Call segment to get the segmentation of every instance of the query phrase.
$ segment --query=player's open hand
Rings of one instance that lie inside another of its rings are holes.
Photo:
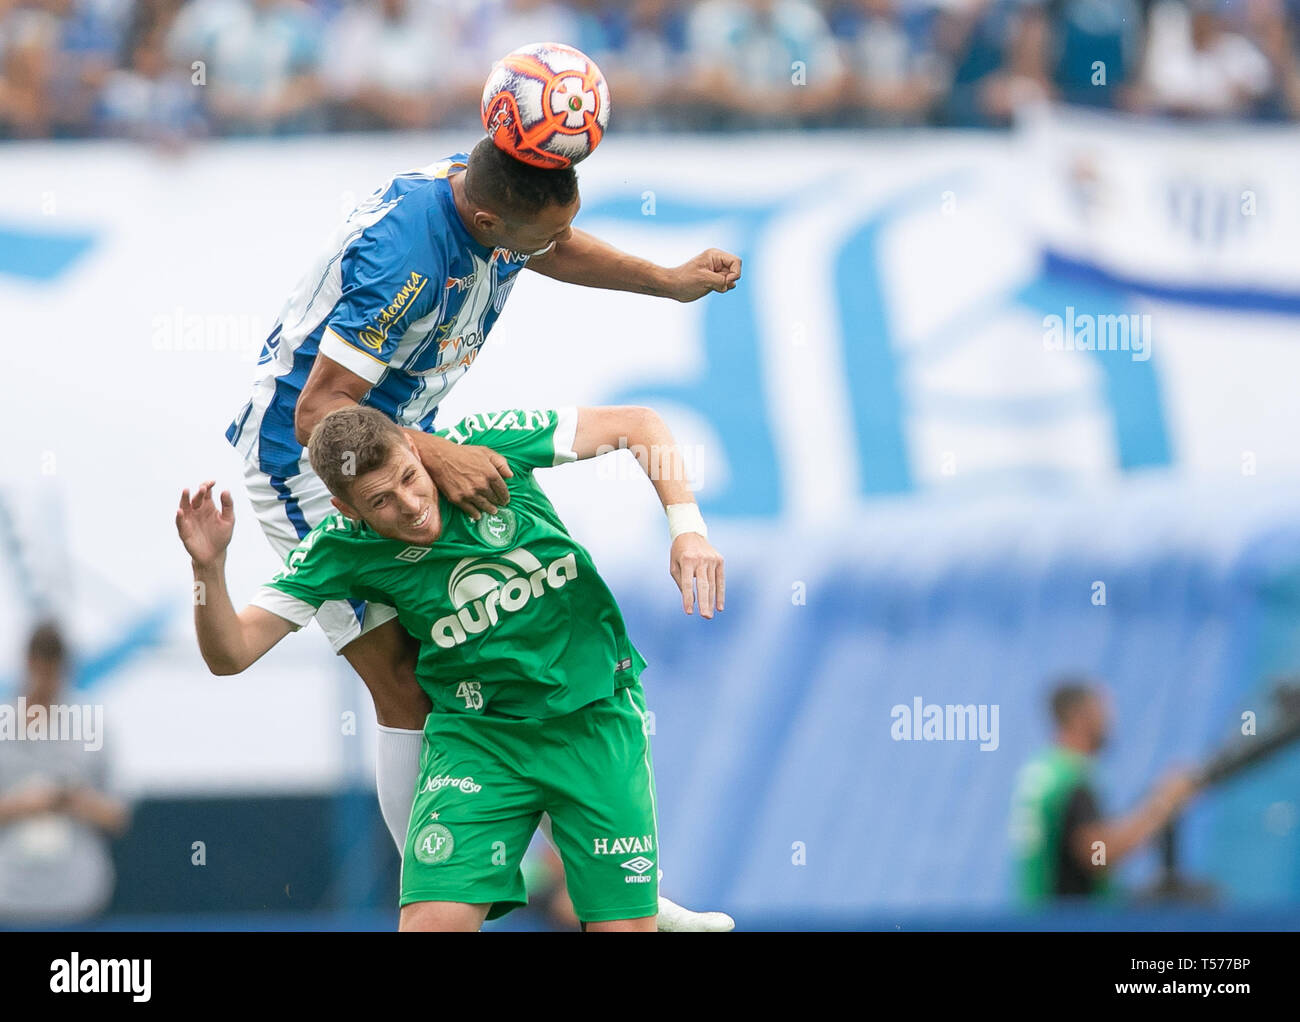
[[[717,249],[709,249],[673,270],[669,292],[670,296],[681,302],[692,302],[712,292],[724,292],[732,290],[741,277],[741,259],[736,255]]]
[[[697,595],[701,616],[710,620],[716,611],[724,610],[725,582],[723,558],[702,535],[693,532],[680,534],[672,545],[670,552],[670,573],[681,590],[684,613],[693,614]]]
[[[475,521],[483,514],[493,514],[511,498],[505,480],[514,476],[504,458],[489,448],[479,445],[462,445],[437,437],[425,435],[417,444],[418,452],[438,491]]]
[[[178,533],[187,551],[196,565],[207,566],[215,564],[223,557],[232,537],[234,524],[233,503],[229,491],[221,492],[219,509],[213,495],[214,481],[207,481],[200,486],[192,498],[188,489],[182,491],[180,502],[175,518]]]

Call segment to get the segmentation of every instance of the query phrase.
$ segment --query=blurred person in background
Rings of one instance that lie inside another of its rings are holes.
[[[1049,60],[1053,80],[1061,100],[1070,104],[1112,108],[1129,106],[1131,89],[1141,64],[1143,43],[1143,12],[1136,0],[1048,0],[1044,8],[1050,22],[1051,52]]]
[[[941,121],[953,126],[996,126],[1008,124],[1017,106],[1049,98],[1054,92],[1047,66],[1048,21],[1043,8],[1030,0],[946,0],[937,25],[937,47],[952,68],[952,87],[942,107]]]
[[[563,42],[576,47],[599,62],[601,52],[605,47],[597,40],[588,37],[592,26],[588,24],[588,33],[583,33],[585,19],[579,16],[572,4],[558,3],[547,0],[489,0],[472,8],[467,23],[467,41],[475,62],[472,74],[480,89],[494,62],[506,54],[530,43],[546,41]]]
[[[48,98],[54,133],[59,136],[87,135],[93,128],[95,111],[99,94],[113,69],[118,66],[132,7],[132,0],[44,0],[43,5],[58,22],[49,84]]]
[[[68,137],[91,133],[98,94],[119,58],[118,52],[129,11],[128,0],[0,0],[0,130],[17,137]]]
[[[1104,816],[1093,784],[1093,760],[1107,743],[1111,716],[1102,690],[1087,680],[1070,678],[1059,683],[1050,694],[1050,709],[1055,728],[1054,743],[1021,768],[1012,802],[1011,837],[1017,854],[1016,885],[1021,904],[1034,907],[1060,898],[1103,899],[1112,896],[1111,868],[1155,837],[1178,813],[1198,789],[1191,771],[1170,772],[1136,808],[1124,816]]]
[[[186,68],[199,61],[208,111],[215,124],[227,134],[260,135],[322,129],[324,125],[321,84],[316,72],[319,59],[321,25],[313,9],[297,0],[192,0],[183,7],[169,33],[168,48],[171,59]]]
[[[1271,88],[1259,101],[1255,111],[1258,116],[1272,120],[1300,118],[1300,53],[1296,50],[1300,42],[1295,29],[1296,17],[1300,12],[1300,3],[1293,3],[1289,16],[1283,0],[1248,0],[1239,22],[1240,29],[1258,48],[1269,63],[1271,72]]]
[[[0,127],[6,136],[22,138],[47,137],[50,132],[49,80],[57,30],[57,20],[31,5],[10,0],[0,0]]]
[[[619,126],[645,130],[666,130],[681,126],[682,77],[685,47],[686,5],[676,0],[633,0],[625,6],[606,7],[602,12],[609,51],[596,59],[608,80],[616,82]]]
[[[1268,58],[1246,36],[1230,31],[1212,0],[1194,0],[1190,4],[1177,0],[1162,0],[1151,11],[1143,80],[1144,106],[1151,111],[1179,116],[1202,117],[1248,116],[1275,89],[1273,74]]]
[[[844,14],[847,28],[844,49],[849,75],[847,98],[850,108],[865,112],[869,124],[924,124],[947,85],[947,72],[932,44],[933,10],[913,6],[905,11],[898,0],[856,0]]]
[[[178,149],[186,140],[205,134],[207,127],[201,103],[201,88],[195,84],[190,69],[177,67],[169,57],[166,46],[168,30],[176,12],[176,5],[167,0],[139,5],[127,44],[128,66],[108,75],[98,106],[98,124],[102,134],[125,137],[156,144],[167,149]]]
[[[788,128],[830,112],[840,101],[845,85],[844,68],[836,42],[820,11],[806,0],[705,0],[691,12],[687,27],[687,98],[712,114],[713,127]]]
[[[433,0],[359,0],[348,5],[326,29],[320,71],[323,87],[333,107],[332,125],[343,130],[416,129],[433,127],[454,119],[458,111],[477,111],[485,71],[463,57],[461,21],[451,5]]]
[[[15,727],[28,729],[25,739],[0,731],[0,924],[73,922],[102,913],[111,898],[115,879],[108,840],[124,832],[129,817],[126,805],[111,794],[102,734],[87,742],[88,732],[78,737],[57,734],[52,726],[33,733],[38,716],[50,720],[50,709],[61,705],[67,670],[67,654],[61,634],[53,624],[40,624],[28,639],[24,699],[13,708]]]

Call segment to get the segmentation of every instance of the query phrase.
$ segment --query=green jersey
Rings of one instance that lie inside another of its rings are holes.
[[[318,524],[288,557],[285,566],[251,601],[301,628],[324,602],[345,599],[374,601],[394,607],[403,626],[422,643],[416,673],[436,712],[520,718],[549,718],[567,714],[635,683],[646,663],[630,641],[619,608],[588,554],[568,533],[534,476],[534,469],[576,460],[573,445],[577,409],[476,414],[437,434],[457,443],[490,446],[507,460],[515,475],[507,481],[509,505],[475,522],[440,495],[441,535],[430,547],[381,537],[365,524],[336,513]]]
[[[1070,846],[1070,836],[1076,828],[1094,823],[1102,816],[1092,790],[1090,762],[1086,756],[1058,746],[1043,751],[1022,768],[1016,782],[1011,819],[1011,835],[1016,855],[1016,887],[1021,903],[1033,906],[1056,898],[1076,896],[1106,897],[1110,892],[1107,870],[1101,864],[1085,867],[1078,862]]]

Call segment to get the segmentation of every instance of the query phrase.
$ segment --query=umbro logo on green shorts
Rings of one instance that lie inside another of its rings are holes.
[[[414,843],[414,853],[418,861],[427,865],[435,865],[446,861],[451,855],[454,849],[454,839],[449,829],[440,823],[430,823],[420,830]]]
[[[502,613],[512,613],[521,609],[533,598],[542,597],[550,590],[558,589],[579,576],[575,556],[570,553],[546,565],[523,547],[501,553],[462,559],[452,570],[448,584],[448,596],[457,613],[441,617],[432,625],[431,634],[436,646],[445,649],[453,648],[496,625]]]
[[[625,883],[651,883],[654,878],[646,873],[655,866],[653,861],[643,856],[639,856],[620,864],[623,869],[630,871],[624,878]]]

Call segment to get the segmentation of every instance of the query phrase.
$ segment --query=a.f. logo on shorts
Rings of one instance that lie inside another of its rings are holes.
[[[415,840],[414,851],[417,860],[427,865],[435,865],[446,861],[451,855],[454,849],[454,839],[449,829],[440,823],[430,823],[420,830]]]

